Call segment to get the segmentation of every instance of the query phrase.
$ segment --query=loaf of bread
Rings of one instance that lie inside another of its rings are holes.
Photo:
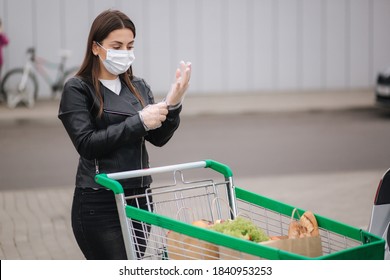
[[[307,211],[301,216],[300,221],[300,225],[302,226],[303,230],[301,234],[303,234],[303,236],[318,236],[319,234],[319,230],[317,221],[314,215],[311,211]]]
[[[317,221],[314,215],[311,211],[306,211],[300,218],[298,221],[294,220],[290,223],[288,231],[288,237],[292,239],[297,238],[306,237],[310,237],[319,236],[319,230]]]
[[[200,227],[206,228],[211,226],[212,224],[212,222],[202,219],[203,220],[197,220],[192,222],[192,226],[193,225]]]
[[[292,239],[298,238],[301,237],[301,232],[303,231],[302,227],[299,222],[299,221],[294,220],[290,222],[288,233],[288,237]]]

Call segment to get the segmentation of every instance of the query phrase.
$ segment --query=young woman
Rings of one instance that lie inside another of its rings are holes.
[[[156,103],[150,88],[143,79],[133,76],[131,64],[134,60],[134,42],[136,31],[133,22],[122,12],[115,10],[106,10],[96,17],[91,27],[84,60],[77,75],[66,83],[61,99],[58,117],[62,122],[71,140],[80,156],[78,165],[72,211],[72,225],[75,237],[86,259],[126,259],[126,253],[113,193],[95,183],[94,178],[97,173],[110,173],[149,167],[148,156],[145,146],[145,140],[157,146],[163,146],[172,137],[180,122],[179,114],[182,108],[181,103],[189,84],[191,69],[190,63],[181,62],[176,72],[176,78],[164,102]],[[126,196],[141,193],[151,184],[153,178],[149,177],[121,180]],[[147,238],[140,233],[139,242]]]

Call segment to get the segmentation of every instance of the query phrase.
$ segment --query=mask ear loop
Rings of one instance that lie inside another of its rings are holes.
[[[93,41],[96,45],[106,51],[106,57],[107,55],[107,49],[104,48],[99,42],[95,41]],[[101,55],[97,54],[95,55],[98,56],[101,61],[104,62],[104,60],[99,56]]]
[[[100,47],[106,51],[108,50],[104,48],[99,42],[95,41],[94,40],[95,44],[96,44]]]

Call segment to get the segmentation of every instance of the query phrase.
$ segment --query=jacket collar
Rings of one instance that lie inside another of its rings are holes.
[[[126,85],[122,83],[122,88],[120,94],[118,95],[102,85],[101,88],[102,94],[103,92],[104,103],[103,110],[111,112],[115,112],[119,114],[128,115],[133,115],[142,109],[141,103],[138,100]]]

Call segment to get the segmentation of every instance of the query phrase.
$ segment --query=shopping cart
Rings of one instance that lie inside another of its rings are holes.
[[[315,215],[319,226],[322,251],[321,256],[311,257],[275,248],[267,245],[238,238],[192,224],[193,221],[200,220],[210,221],[234,219],[239,215],[249,219],[270,236],[286,236],[294,208],[300,216],[304,210],[260,195],[235,186],[233,182],[233,173],[227,165],[211,160],[202,161],[138,170],[96,175],[96,182],[114,192],[126,248],[128,259],[156,259],[160,260],[179,259],[331,259],[384,259],[384,240],[363,230],[327,218],[319,215]],[[164,183],[157,187],[147,188],[143,194],[125,197],[120,181],[124,179],[153,175],[154,179],[163,174],[170,176],[160,178]]]

